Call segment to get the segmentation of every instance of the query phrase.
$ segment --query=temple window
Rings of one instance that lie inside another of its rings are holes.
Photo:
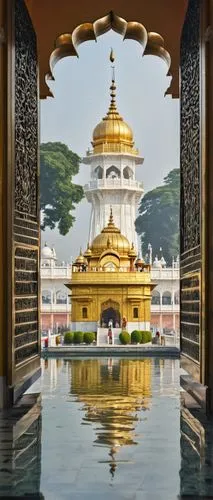
[[[138,309],[139,308],[135,307],[133,309],[133,318],[138,318],[139,314],[138,316]]]
[[[103,177],[103,168],[99,166],[97,166],[94,171],[94,174],[93,175],[95,179],[102,179]]]
[[[61,291],[63,290],[59,290],[57,291],[56,292],[56,304],[66,304],[67,302],[67,296],[66,292]]]
[[[126,179],[132,179],[133,177],[133,172],[131,168],[127,166],[126,166],[123,171],[123,177]]]
[[[87,307],[83,307],[82,310],[82,315],[83,319],[84,319],[88,318],[88,314]]]
[[[43,290],[42,293],[42,304],[51,304],[51,291],[47,290]]]
[[[152,299],[151,304],[154,305],[160,305],[160,292],[156,290],[154,290],[152,294]]]
[[[162,299],[162,304],[165,305],[171,305],[172,302],[171,297],[171,293],[169,291],[165,291],[163,294]]]
[[[179,291],[176,291],[174,295],[174,303],[177,305],[179,305]]]
[[[106,172],[106,178],[111,179],[119,179],[120,177],[120,171],[117,167],[113,166],[112,166],[108,168]]]

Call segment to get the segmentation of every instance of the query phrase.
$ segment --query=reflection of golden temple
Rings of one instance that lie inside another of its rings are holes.
[[[71,389],[72,394],[76,395],[78,400],[84,404],[85,417],[83,418],[83,422],[101,423],[101,427],[99,426],[95,428],[96,436],[95,443],[110,447],[110,454],[111,458],[109,462],[112,465],[115,461],[115,454],[120,446],[137,444],[135,437],[135,428],[136,424],[139,420],[137,413],[141,411],[149,409],[151,393],[151,360],[113,360],[109,359],[107,363],[106,360],[74,360],[71,364],[71,374],[72,378]],[[111,472],[113,472],[114,466],[113,465]]]

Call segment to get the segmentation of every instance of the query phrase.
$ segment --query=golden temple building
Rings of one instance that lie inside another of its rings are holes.
[[[134,247],[114,224],[112,210],[108,224],[94,240],[84,253],[80,253],[73,265],[72,279],[68,287],[72,293],[72,320],[71,327],[72,331],[92,331],[97,332],[97,343],[105,343],[107,339],[108,325],[112,325],[115,343],[119,343],[119,334],[122,328],[130,333],[135,329],[144,330],[150,330],[150,317],[151,291],[155,285],[151,281],[150,266],[137,256]]]

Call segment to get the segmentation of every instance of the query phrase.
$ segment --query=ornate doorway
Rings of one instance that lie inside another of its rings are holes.
[[[111,307],[107,309],[106,309],[102,312],[101,319],[101,325],[104,326],[108,327],[110,321],[112,321],[113,325],[112,324],[113,328],[119,328],[120,326],[120,315],[119,311],[114,309]]]
[[[103,304],[102,303],[101,322],[101,326],[104,327],[108,327],[110,321],[112,321],[112,324],[113,328],[119,328],[121,324],[121,316],[119,310],[119,304],[110,300]]]

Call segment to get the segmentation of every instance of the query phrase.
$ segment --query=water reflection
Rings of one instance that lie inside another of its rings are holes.
[[[212,497],[213,493],[213,477],[212,473],[213,469],[213,419],[206,417],[203,411],[196,402],[192,400],[189,395],[183,393],[180,424],[181,436],[180,440],[181,456],[180,481],[180,487],[181,499],[188,498],[188,495],[198,498],[198,497],[207,498]]]
[[[0,412],[0,497],[12,497],[41,499],[44,498],[40,491],[41,459],[41,406],[40,395],[35,394],[33,395],[25,395],[22,399],[11,411]]]
[[[76,396],[78,401],[84,403],[83,410],[82,424],[96,424],[95,429],[96,438],[93,445],[100,446],[107,446],[109,449],[109,459],[105,462],[108,462],[111,475],[114,476],[118,461],[117,457],[117,453],[122,446],[127,445],[134,445],[138,444],[136,430],[137,421],[144,419],[142,412],[149,410],[151,402],[151,384],[152,364],[150,359],[142,360],[118,360],[109,358],[106,364],[106,360],[73,360],[70,366],[71,374],[71,394]]]
[[[44,498],[48,500],[75,498],[79,500],[107,500],[109,496],[113,500],[152,500],[177,499],[180,490],[179,401],[179,361],[171,359],[117,359],[113,358],[91,359],[60,359],[42,360],[42,378],[31,390],[38,391],[40,386],[42,397],[42,457],[41,453],[41,431],[40,400],[23,399],[9,418],[8,423],[1,419],[1,432],[3,439],[1,446],[0,496],[4,498],[14,495],[24,498]],[[39,492],[40,487],[44,496]]]

